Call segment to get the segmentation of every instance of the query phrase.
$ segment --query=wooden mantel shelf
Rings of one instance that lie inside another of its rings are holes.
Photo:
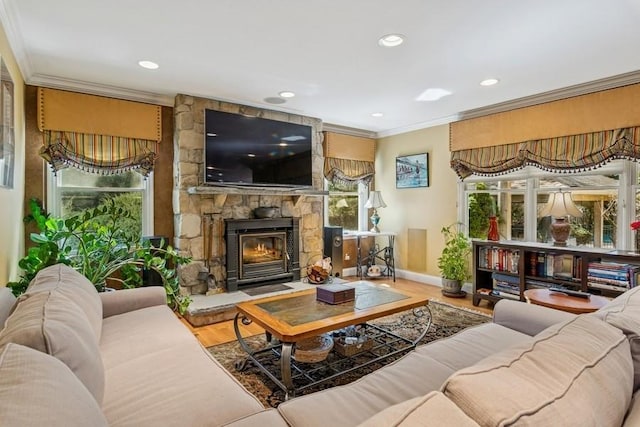
[[[188,194],[197,195],[211,195],[222,196],[225,200],[227,195],[233,194],[246,195],[291,196],[294,198],[294,204],[297,204],[301,196],[325,196],[329,194],[329,191],[318,190],[307,188],[302,189],[290,188],[276,188],[244,187],[222,186],[199,186],[195,187],[187,187]]]

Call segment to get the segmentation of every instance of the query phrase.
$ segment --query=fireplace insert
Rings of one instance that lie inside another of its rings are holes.
[[[261,219],[225,220],[227,291],[236,291],[245,288],[269,284],[295,281],[300,279],[299,254],[299,231],[297,218],[269,218]]]

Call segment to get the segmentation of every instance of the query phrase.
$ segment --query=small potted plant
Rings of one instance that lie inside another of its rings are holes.
[[[469,265],[469,256],[471,252],[471,245],[469,240],[460,228],[463,224],[458,223],[447,226],[441,229],[445,242],[445,246],[438,260],[438,268],[440,269],[442,277],[443,295],[458,296],[463,295],[462,288],[462,283],[470,277],[468,265]]]

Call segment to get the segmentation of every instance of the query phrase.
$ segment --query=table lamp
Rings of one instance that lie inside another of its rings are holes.
[[[549,194],[548,202],[543,207],[538,216],[552,216],[553,220],[550,228],[550,232],[554,240],[554,246],[567,246],[566,242],[570,234],[570,224],[567,220],[567,216],[581,217],[582,213],[577,207],[573,201],[570,192],[564,192],[560,190]]]
[[[377,208],[385,207],[387,206],[382,197],[380,191],[370,191],[369,198],[365,204],[365,208],[373,208],[373,213],[370,219],[373,226],[371,232],[379,233],[378,225],[380,218],[377,212]]]

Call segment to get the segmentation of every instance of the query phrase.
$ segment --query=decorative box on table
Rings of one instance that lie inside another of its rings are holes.
[[[330,304],[339,304],[355,300],[355,287],[342,284],[333,284],[329,285],[324,285],[316,287],[317,293],[317,300]]]

